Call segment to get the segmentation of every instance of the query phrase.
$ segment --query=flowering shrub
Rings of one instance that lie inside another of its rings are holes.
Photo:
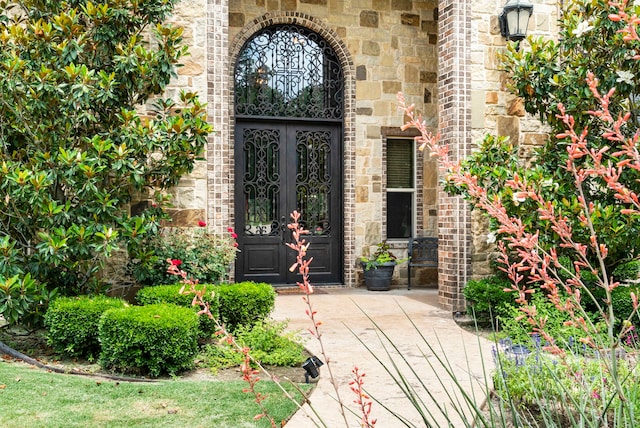
[[[136,279],[141,285],[166,285],[175,283],[175,276],[166,271],[166,260],[171,259],[173,264],[178,266],[192,278],[197,278],[199,282],[213,284],[222,282],[228,278],[230,267],[235,259],[237,251],[236,233],[232,229],[228,229],[228,234],[224,236],[211,233],[206,229],[206,223],[200,220],[198,228],[165,228],[145,241],[146,254],[130,261],[129,268]]]

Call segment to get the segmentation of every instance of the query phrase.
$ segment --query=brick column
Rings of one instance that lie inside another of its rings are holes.
[[[471,152],[471,91],[470,58],[471,6],[468,1],[452,0],[439,0],[439,73],[438,86],[439,126],[443,144],[448,144],[450,157],[454,160],[462,158]],[[440,304],[454,312],[465,310],[465,304],[461,289],[470,277],[472,248],[471,231],[471,215],[466,202],[458,197],[450,197],[440,189],[438,213],[439,245],[439,268],[438,283]]]
[[[206,46],[207,88],[207,116],[215,131],[209,136],[206,155],[207,161],[207,223],[214,228],[217,233],[225,233],[227,228],[233,225],[233,203],[231,199],[233,186],[233,160],[230,154],[230,121],[229,116],[231,101],[230,97],[229,46],[229,0],[207,0]]]

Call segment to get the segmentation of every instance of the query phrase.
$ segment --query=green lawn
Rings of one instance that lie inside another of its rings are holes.
[[[100,379],[50,373],[21,364],[0,361],[0,427],[44,427],[48,428],[63,427],[212,427],[220,428],[269,427],[270,423],[265,419],[254,421],[254,416],[260,412],[253,395],[242,392],[246,385],[243,381],[218,381],[164,380],[154,383],[133,383],[109,381]],[[258,391],[268,395],[266,405],[277,422],[288,419],[296,410],[296,405],[288,400],[274,383],[262,380],[257,384]]]

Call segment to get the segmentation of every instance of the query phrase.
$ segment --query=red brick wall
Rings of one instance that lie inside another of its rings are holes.
[[[439,79],[438,83],[439,125],[443,143],[448,145],[450,156],[455,160],[465,156],[471,152],[471,83],[469,63],[471,20],[471,7],[466,1],[454,0],[440,0],[439,5],[438,31],[439,45]],[[470,276],[472,247],[471,234],[471,218],[467,203],[458,197],[450,197],[441,191],[439,197],[438,221],[439,235],[439,302],[452,312],[465,311],[465,304],[461,290]]]

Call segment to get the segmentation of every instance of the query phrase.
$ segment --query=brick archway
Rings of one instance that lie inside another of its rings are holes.
[[[323,22],[315,19],[307,14],[295,12],[282,12],[280,13],[268,13],[254,20],[243,28],[230,43],[230,53],[227,68],[227,83],[229,88],[233,88],[234,71],[233,67],[244,44],[257,32],[266,27],[278,24],[292,24],[307,28],[318,34],[331,45],[342,68],[344,76],[344,104],[343,141],[344,175],[343,179],[344,189],[343,205],[344,209],[344,283],[350,285],[355,284],[356,271],[355,254],[355,125],[355,67],[346,45],[335,31],[326,26]],[[229,128],[231,133],[235,120],[233,116],[233,92],[229,94],[230,117]],[[233,159],[233,146],[228,146],[228,158]],[[230,134],[229,141],[233,141],[234,136]],[[233,183],[234,179],[230,173],[229,179]]]

